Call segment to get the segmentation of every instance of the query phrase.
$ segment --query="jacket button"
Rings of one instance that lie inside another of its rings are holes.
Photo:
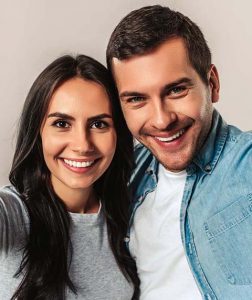
[[[210,164],[207,164],[204,169],[206,172],[210,172],[212,169]]]

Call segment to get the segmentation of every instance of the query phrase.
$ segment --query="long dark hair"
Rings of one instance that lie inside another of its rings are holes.
[[[109,241],[116,260],[121,270],[127,279],[132,282],[135,288],[133,299],[137,299],[139,294],[139,280],[137,276],[135,263],[125,248],[123,239],[126,233],[129,216],[129,201],[127,185],[132,167],[133,142],[123,117],[117,98],[116,90],[106,68],[90,57],[80,55],[75,58],[67,55],[57,59],[48,66],[38,77],[33,84],[26,99],[20,120],[16,149],[9,178],[13,185],[20,194],[29,214],[30,220],[30,228],[28,240],[25,246],[22,262],[16,276],[24,276],[12,299],[33,300],[51,299],[58,300],[65,300],[65,292],[67,287],[75,293],[78,293],[68,273],[72,252],[69,231],[71,224],[71,219],[63,202],[54,192],[51,184],[50,173],[44,161],[40,133],[40,129],[52,95],[57,88],[66,81],[74,77],[78,77],[96,82],[104,87],[112,104],[112,111],[117,137],[117,146],[113,160],[109,168],[95,184],[95,189],[102,202],[104,208],[107,224]]]

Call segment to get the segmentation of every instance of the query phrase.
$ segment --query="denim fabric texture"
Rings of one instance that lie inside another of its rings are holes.
[[[233,126],[227,125],[218,112],[214,110],[212,127],[207,139],[202,148],[187,168],[187,177],[180,211],[181,236],[188,262],[202,295],[203,299],[210,300],[216,299],[225,300],[247,300],[252,299],[252,132],[244,132]],[[135,149],[136,161],[136,167],[132,176],[130,185],[133,196],[130,224],[127,237],[125,239],[127,245],[130,239],[130,230],[136,209],[140,208],[145,196],[156,188],[158,180],[157,176],[159,163],[146,147],[138,143]]]

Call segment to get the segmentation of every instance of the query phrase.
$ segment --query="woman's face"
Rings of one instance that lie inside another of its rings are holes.
[[[89,190],[95,181],[104,173],[111,163],[116,147],[116,134],[112,118],[111,105],[107,94],[104,88],[100,85],[94,82],[81,79],[76,77],[65,82],[55,91],[51,99],[41,130],[41,134],[43,153],[46,164],[51,173],[52,183],[56,193],[62,194],[82,189]]]

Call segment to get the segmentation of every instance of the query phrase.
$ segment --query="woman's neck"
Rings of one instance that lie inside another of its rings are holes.
[[[94,190],[93,189],[82,191],[84,190],[71,191],[63,196],[63,195],[60,197],[64,202],[66,205],[69,212],[76,213],[94,213],[98,212],[99,208],[99,201]]]
[[[94,213],[98,212],[99,208],[99,200],[93,188],[93,186],[91,186],[87,188],[72,188],[68,187],[63,184],[57,179],[54,177],[52,177],[52,182],[53,188],[58,197],[64,202],[66,206],[68,211],[74,213]]]

